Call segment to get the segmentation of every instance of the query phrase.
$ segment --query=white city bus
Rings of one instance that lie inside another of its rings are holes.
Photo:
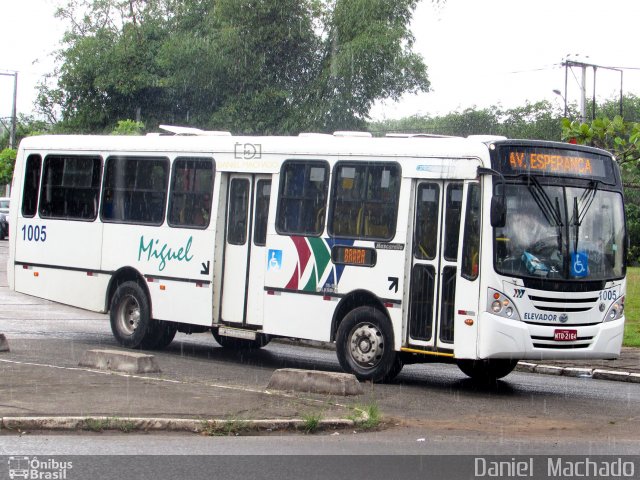
[[[386,381],[398,374],[404,364],[430,361],[455,363],[472,378],[493,379],[506,376],[520,359],[617,358],[623,339],[626,237],[621,178],[615,160],[604,151],[567,144],[491,138],[375,138],[343,132],[332,135],[304,134],[298,137],[234,137],[212,131],[193,136],[42,136],[25,139],[20,145],[15,168],[10,217],[9,283],[16,291],[99,312],[110,312],[112,332],[120,345],[132,348],[162,348],[169,344],[177,331],[190,333],[210,330],[223,348],[262,348],[271,338],[286,337],[335,343],[341,367],[361,379]]]

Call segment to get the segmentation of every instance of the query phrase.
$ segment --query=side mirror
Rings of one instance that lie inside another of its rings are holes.
[[[491,226],[495,228],[503,228],[506,223],[506,217],[507,209],[504,196],[500,195],[493,195],[491,203],[490,218]]]

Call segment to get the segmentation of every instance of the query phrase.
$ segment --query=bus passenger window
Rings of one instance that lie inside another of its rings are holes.
[[[40,216],[44,218],[53,218],[77,220],[93,220],[97,217],[98,201],[98,196],[102,167],[102,161],[100,157],[92,156],[67,156],[49,155],[44,159],[43,176],[40,197]]]
[[[38,193],[40,181],[41,169],[41,163],[42,163],[40,155],[31,155],[27,158],[23,192],[22,213],[23,217],[34,217],[36,212],[38,199]]]
[[[186,157],[176,159],[173,165],[173,169],[169,202],[168,224],[173,227],[206,228],[210,222],[214,172],[212,160],[207,158],[195,158]]]
[[[375,163],[362,163],[340,162],[335,169],[332,191],[332,200],[329,224],[329,233],[334,237],[391,240],[395,234],[400,183],[400,169],[397,164]]]
[[[324,214],[327,196],[329,172],[328,164],[323,161],[305,161],[289,160],[284,163],[280,175],[279,201],[276,219],[276,230],[281,234],[307,235],[316,236],[322,234],[324,227]]]
[[[164,214],[167,195],[167,189],[169,174],[169,159],[160,157],[124,157],[114,156],[108,158],[105,167],[105,178],[103,188],[103,198],[101,210],[101,217],[104,222],[156,225],[161,225],[164,220]]]

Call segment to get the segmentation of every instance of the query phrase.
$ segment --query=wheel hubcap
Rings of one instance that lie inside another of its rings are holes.
[[[137,328],[140,320],[140,306],[137,300],[132,296],[127,296],[122,302],[118,311],[118,326],[122,332],[128,335],[133,335]]]
[[[382,334],[374,325],[368,324],[360,324],[353,329],[350,335],[350,346],[349,351],[353,360],[361,366],[369,368],[374,367],[381,360],[384,350],[384,346]]]

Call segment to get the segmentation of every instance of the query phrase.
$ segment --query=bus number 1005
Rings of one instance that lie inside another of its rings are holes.
[[[23,241],[29,241],[42,242],[46,241],[47,236],[46,231],[46,226],[30,225],[26,226],[26,225],[22,227]]]

